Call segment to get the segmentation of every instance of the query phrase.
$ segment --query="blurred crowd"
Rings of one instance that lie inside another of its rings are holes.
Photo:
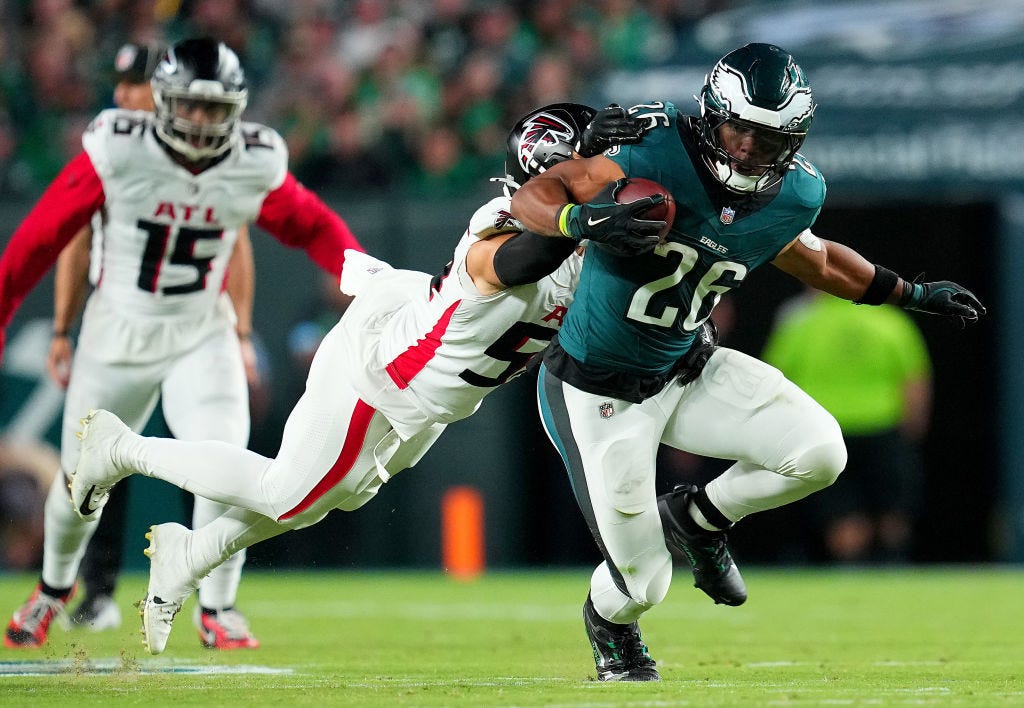
[[[0,186],[5,194],[35,197],[79,148],[81,132],[98,111],[110,105],[113,56],[123,42],[173,41],[200,33],[222,39],[242,57],[251,96],[246,118],[272,125],[286,137],[295,174],[314,189],[405,188],[419,193],[453,194],[494,173],[502,161],[507,128],[530,107],[568,99],[585,101],[606,71],[654,66],[674,61],[685,28],[708,13],[723,9],[731,0],[522,0],[12,0],[0,3]]]

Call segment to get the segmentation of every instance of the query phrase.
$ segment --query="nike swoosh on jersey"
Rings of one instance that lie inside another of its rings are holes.
[[[598,219],[594,219],[593,217],[588,218],[588,223],[587,221],[588,226],[594,226],[603,222],[611,218],[610,216],[606,216]]]

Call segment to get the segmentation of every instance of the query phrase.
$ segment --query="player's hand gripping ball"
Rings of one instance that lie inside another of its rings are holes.
[[[620,204],[628,204],[643,198],[659,194],[664,195],[664,201],[653,205],[638,215],[642,218],[659,221],[664,221],[666,225],[658,234],[659,243],[665,243],[670,229],[675,218],[676,206],[671,194],[664,186],[652,180],[645,178],[634,178],[630,177],[624,186],[615,193],[615,201]]]

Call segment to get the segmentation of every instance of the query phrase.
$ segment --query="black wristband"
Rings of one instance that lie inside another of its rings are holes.
[[[894,272],[880,265],[874,264],[875,272],[872,280],[864,294],[859,299],[855,301],[857,304],[876,305],[881,305],[885,303],[892,294],[899,280],[899,276]]]
[[[52,338],[64,338],[68,337],[68,330],[55,330],[52,334]]]

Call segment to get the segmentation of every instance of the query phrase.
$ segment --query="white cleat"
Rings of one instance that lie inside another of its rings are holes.
[[[198,584],[198,579],[193,580],[187,561],[187,547],[190,540],[191,531],[177,523],[166,523],[152,526],[146,536],[151,545],[143,552],[150,558],[150,573],[147,594],[140,606],[142,624],[143,644],[148,652],[155,655],[164,652],[172,627],[173,620]]]
[[[85,418],[81,419],[82,429],[77,434],[82,442],[78,461],[71,475],[69,486],[72,504],[79,517],[88,521],[95,521],[98,517],[97,512],[101,510],[109,498],[110,491],[116,483],[130,474],[117,469],[113,457],[113,448],[118,439],[130,429],[113,414],[104,410],[91,410]]]

